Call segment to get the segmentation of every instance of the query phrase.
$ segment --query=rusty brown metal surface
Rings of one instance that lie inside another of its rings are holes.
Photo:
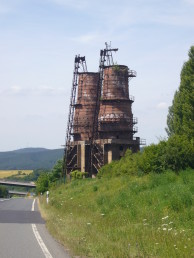
[[[103,89],[101,99],[100,110],[98,119],[99,125],[100,138],[105,139],[133,139],[133,134],[138,130],[133,126],[137,121],[133,116],[131,106],[134,98],[129,97],[128,72],[129,70],[127,66],[121,65],[116,65],[114,66],[109,66],[104,69],[104,76]]]
[[[113,66],[105,67],[104,72],[103,92],[102,95],[103,99],[120,99],[118,100],[125,99],[129,99],[128,82],[128,67],[123,65],[117,65]]]
[[[80,141],[89,140],[92,134],[92,128],[94,118],[94,114],[97,100],[96,98],[97,94],[97,86],[99,78],[99,73],[92,73],[87,72],[87,73],[79,73],[78,90],[77,101],[75,107],[74,123],[73,127],[74,139],[76,141]]]

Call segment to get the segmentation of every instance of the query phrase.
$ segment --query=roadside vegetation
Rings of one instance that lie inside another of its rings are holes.
[[[167,128],[168,138],[160,140],[158,144],[152,144],[139,153],[133,154],[129,149],[121,160],[113,162],[102,167],[96,179],[87,178],[82,180],[82,175],[78,170],[72,174],[72,181],[62,185],[62,163],[59,162],[50,174],[40,176],[37,181],[37,192],[44,192],[50,189],[50,197],[48,205],[43,195],[40,199],[40,207],[47,222],[47,226],[51,233],[65,245],[72,250],[73,254],[89,257],[192,257],[194,253],[193,245],[194,239],[194,141],[194,45],[189,52],[189,60],[183,64],[180,86],[176,93],[167,118]]]
[[[52,235],[67,247],[73,251],[74,255],[80,255],[84,257],[188,257],[192,257],[193,251],[194,233],[194,170],[189,169],[178,173],[170,171],[161,174],[151,173],[147,175],[128,175],[114,176],[109,178],[76,180],[56,188],[50,189],[50,197],[48,205],[44,197],[40,198],[41,209],[47,222],[47,226]]]
[[[0,198],[6,198],[8,195],[8,191],[6,187],[4,186],[0,186]]]

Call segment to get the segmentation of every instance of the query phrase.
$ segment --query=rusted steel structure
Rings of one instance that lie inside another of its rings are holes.
[[[98,130],[99,130],[101,139],[128,139],[133,140],[133,134],[137,132],[137,128],[133,125],[137,123],[137,118],[133,118],[132,109],[132,104],[135,98],[129,96],[129,92],[128,79],[132,74],[133,77],[137,76],[135,72],[131,73],[131,72],[127,66],[115,65],[109,66],[104,68],[104,75],[103,88],[101,97],[101,101],[99,115],[99,126]]]
[[[89,140],[92,136],[94,115],[96,106],[97,96],[97,87],[99,79],[99,73],[83,72],[85,73],[79,73],[78,87],[78,91],[77,100],[75,105],[75,109],[74,120],[73,129],[74,141],[82,141]]]
[[[119,49],[113,49],[106,43],[106,48],[100,51],[99,72],[87,72],[85,58],[77,57],[75,64],[70,108],[66,139],[65,155],[66,161],[66,173],[69,174],[75,170],[87,171],[91,176],[95,176],[103,165],[117,159],[121,158],[127,149],[131,149],[133,152],[137,152],[141,145],[145,145],[145,140],[141,140],[133,135],[138,131],[136,125],[138,120],[133,116],[132,109],[132,104],[134,101],[134,97],[129,95],[129,80],[136,76],[136,72],[123,65],[115,65],[113,61],[112,53]],[[82,70],[80,73],[78,70],[82,65]]]

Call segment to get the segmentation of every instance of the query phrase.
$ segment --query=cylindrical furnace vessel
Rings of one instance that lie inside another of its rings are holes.
[[[85,141],[90,139],[92,135],[94,118],[95,111],[97,99],[97,88],[99,81],[99,73],[89,72],[82,72],[84,73],[80,73],[79,72],[77,101],[75,105],[74,121],[73,126],[74,141]]]
[[[100,102],[100,109],[98,118],[99,126],[99,133],[101,139],[128,139],[133,140],[133,134],[135,133],[133,125],[134,125],[134,121],[131,107],[133,100],[129,98],[128,79],[128,72],[129,70],[127,66],[121,65],[115,65],[113,66],[108,66],[104,68],[104,77],[102,94]]]

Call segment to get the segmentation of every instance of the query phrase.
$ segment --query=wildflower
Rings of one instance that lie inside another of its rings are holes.
[[[147,219],[143,219],[144,222],[148,220]]]
[[[160,227],[157,229],[160,230]]]
[[[190,241],[190,238],[188,238],[188,241]]]
[[[91,223],[87,223],[87,225],[91,225]]]
[[[176,247],[176,244],[173,246]]]
[[[177,233],[177,232],[175,232],[174,234],[176,237]]]
[[[170,216],[165,216],[167,217],[163,217],[162,220],[164,220],[168,218]]]
[[[150,225],[147,223],[142,224],[145,226]]]
[[[169,225],[173,223],[172,221],[168,223],[170,224]]]
[[[163,228],[164,231],[168,230],[166,229],[168,228]]]
[[[169,229],[167,230],[170,231],[173,229],[171,228]]]
[[[187,246],[184,246],[184,248],[187,248]]]
[[[69,199],[74,199],[72,197]]]
[[[102,213],[101,216],[102,216],[106,215]]]
[[[155,243],[157,245],[160,243]]]

